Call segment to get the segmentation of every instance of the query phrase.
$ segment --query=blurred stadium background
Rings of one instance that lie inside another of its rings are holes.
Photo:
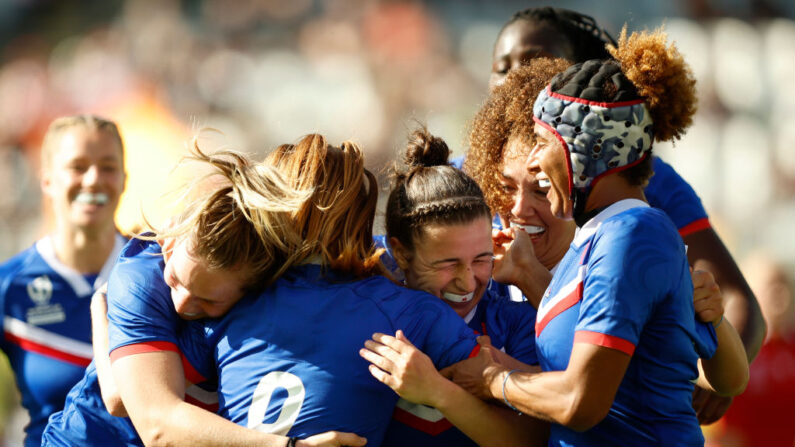
[[[128,185],[118,217],[123,230],[135,228],[142,208],[156,214],[155,200],[164,191],[165,178],[185,150],[185,142],[198,127],[209,126],[223,130],[227,147],[263,154],[279,143],[290,142],[311,131],[326,134],[335,143],[348,138],[364,146],[370,168],[380,173],[385,187],[386,169],[418,120],[445,139],[457,154],[466,151],[467,126],[486,94],[492,47],[500,27],[517,10],[550,3],[592,15],[615,36],[625,22],[631,30],[656,27],[663,23],[694,69],[700,92],[700,110],[690,133],[673,147],[657,147],[658,153],[675,166],[700,195],[719,233],[739,261],[760,250],[792,272],[795,261],[795,81],[795,2],[788,0],[580,0],[549,2],[468,0],[402,1],[348,0],[104,0],[0,0],[0,189],[0,261],[27,247],[47,231],[50,219],[39,190],[37,176],[40,140],[50,121],[57,116],[85,112],[97,113],[118,121],[127,146]],[[0,422],[13,413],[13,385],[0,370]],[[6,446],[20,445],[24,418],[16,415],[5,429]]]

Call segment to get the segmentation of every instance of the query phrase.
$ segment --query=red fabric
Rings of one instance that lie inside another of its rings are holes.
[[[750,380],[745,392],[735,399],[722,421],[726,431],[725,435],[740,443],[731,445],[776,447],[780,446],[795,447],[795,331],[787,337],[771,339],[762,348],[759,354],[750,366]],[[730,445],[728,441],[724,445]]]

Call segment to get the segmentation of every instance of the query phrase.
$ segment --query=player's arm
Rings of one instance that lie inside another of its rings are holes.
[[[608,413],[630,361],[631,357],[625,353],[614,349],[586,343],[575,342],[572,351],[567,369],[563,371],[532,373],[517,371],[513,372],[495,362],[489,352],[493,348],[483,347],[477,357],[460,362],[441,371],[444,375],[474,394],[485,399],[492,399],[502,402],[506,401],[524,413],[540,419],[557,423],[578,431],[584,431],[599,423]]]
[[[684,236],[683,240],[688,247],[688,260],[695,270],[705,270],[713,274],[715,281],[719,284],[726,298],[739,301],[742,312],[736,313],[727,313],[726,317],[738,331],[742,340],[749,362],[755,358],[764,340],[766,328],[757,300],[731,255],[718,236],[712,228],[706,228]]]
[[[518,414],[506,408],[500,408],[486,403],[440,375],[429,357],[416,348],[405,336],[402,331],[397,331],[395,337],[378,333],[365,343],[365,348],[360,350],[360,355],[371,363],[369,370],[376,379],[389,386],[404,399],[436,408],[454,425],[480,446],[546,445],[548,424]]]
[[[90,307],[92,326],[92,343],[95,363],[102,399],[109,413],[115,416],[123,417],[127,415],[112,374],[109,353],[109,342],[107,310],[107,285],[103,285],[92,297]]]
[[[720,288],[711,273],[703,271],[693,271],[692,276],[694,288],[694,306],[697,316],[702,322],[709,323],[714,326],[718,341],[718,347],[713,357],[708,360],[699,359],[699,377],[697,385],[703,388],[717,393],[723,396],[734,396],[742,393],[749,380],[748,360],[741,338],[730,322],[723,317],[723,299]]]
[[[122,398],[134,425],[146,446],[218,446],[222,447],[241,446],[286,446],[288,437],[259,432],[242,427],[208,411],[184,402],[185,382],[179,353],[168,350],[162,350],[121,356],[113,359],[112,368]],[[355,435],[344,433],[327,433],[299,441],[296,445],[310,446],[321,445],[325,446],[364,445],[367,441]]]

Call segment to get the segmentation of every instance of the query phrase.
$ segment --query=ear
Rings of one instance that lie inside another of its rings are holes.
[[[389,237],[389,243],[391,247],[393,255],[398,266],[401,270],[408,270],[410,263],[411,255],[410,257],[410,252],[398,239],[394,237]]]
[[[172,237],[161,239],[156,240],[161,247],[161,252],[166,263],[168,262],[171,256],[176,245],[176,238]]]
[[[49,197],[51,196],[51,187],[52,181],[50,171],[42,169],[40,173],[40,186],[43,194]]]

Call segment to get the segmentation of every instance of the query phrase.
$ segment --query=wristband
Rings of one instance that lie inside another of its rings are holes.
[[[521,416],[522,412],[510,403],[507,398],[505,391],[505,386],[509,378],[513,373],[519,371],[516,369],[512,369],[514,370],[509,371],[507,375],[505,377],[503,381],[502,388],[503,399],[505,404],[511,409],[516,412]]]
[[[716,329],[721,325],[724,320],[724,316],[722,314],[720,321],[719,319],[718,323],[713,326],[714,328],[715,329]]]
[[[297,437],[290,437],[285,447],[295,447],[297,442],[300,439]]]

